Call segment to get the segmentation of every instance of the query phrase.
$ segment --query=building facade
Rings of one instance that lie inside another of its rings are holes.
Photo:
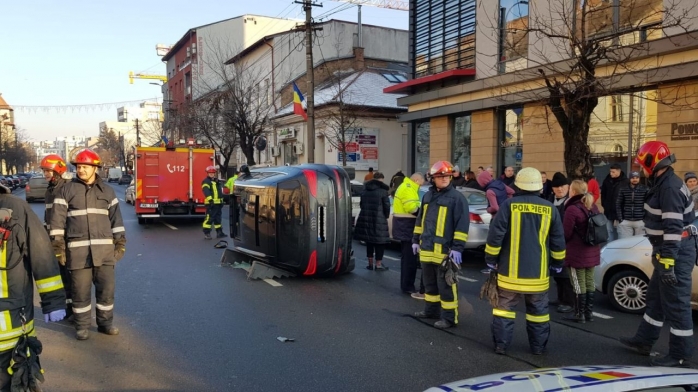
[[[6,174],[6,163],[2,153],[7,143],[15,142],[15,125],[14,110],[3,98],[0,92],[0,174]]]
[[[647,140],[664,140],[676,154],[679,174],[698,167],[698,9],[686,3],[667,0],[619,0],[619,7],[608,1],[538,0],[411,0],[410,23],[410,80],[385,89],[389,93],[407,94],[397,100],[399,105],[409,107],[399,118],[410,126],[410,161],[415,170],[424,171],[435,161],[445,159],[463,167],[494,166],[499,173],[507,166],[518,168],[532,166],[547,172],[565,171],[563,155],[565,147],[561,128],[555,116],[545,103],[550,94],[545,80],[560,80],[572,75],[565,83],[578,81],[571,70],[579,56],[571,55],[571,43],[598,42],[617,56],[598,63],[594,74],[602,93],[590,117],[588,147],[597,178],[605,176],[611,163],[620,163],[629,171],[632,167],[632,158],[639,146]]]

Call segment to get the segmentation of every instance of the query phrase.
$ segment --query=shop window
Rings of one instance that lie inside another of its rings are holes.
[[[415,161],[415,170],[424,174],[428,173],[431,166],[430,163],[430,122],[423,122],[415,124],[415,155],[414,153]]]
[[[509,166],[511,166],[517,171],[522,168],[523,150],[523,106],[498,111],[498,127],[500,147],[499,155],[500,159],[500,171]]]
[[[453,118],[452,123],[452,165],[458,165],[462,172],[469,169],[471,164],[471,115],[466,115]]]

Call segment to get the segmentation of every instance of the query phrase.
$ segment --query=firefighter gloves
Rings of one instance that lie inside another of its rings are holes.
[[[66,310],[64,309],[58,309],[60,310],[53,311],[47,314],[44,314],[44,319],[46,323],[53,322],[58,322],[62,320],[66,317]]]
[[[121,237],[115,241],[115,249],[114,254],[115,260],[116,262],[120,261],[123,257],[125,253],[126,249],[125,248],[126,241],[125,237]]]
[[[670,286],[675,286],[678,282],[678,281],[674,272],[674,270],[673,265],[671,268],[665,269],[661,269],[660,268],[659,273],[661,280],[665,285]]]
[[[66,262],[65,249],[65,242],[62,236],[56,236],[52,243],[55,255],[61,266],[65,266]]]
[[[418,244],[413,244],[412,247],[413,254],[417,255],[420,251],[420,245]]]
[[[462,256],[461,252],[453,250],[452,249],[449,253],[449,257],[455,264],[460,266],[462,262]]]

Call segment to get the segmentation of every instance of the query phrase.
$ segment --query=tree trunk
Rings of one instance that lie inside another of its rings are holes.
[[[589,180],[593,175],[594,168],[591,162],[591,152],[588,144],[589,126],[591,115],[598,102],[598,98],[585,98],[574,100],[570,99],[573,103],[566,106],[567,122],[567,127],[563,128],[563,135],[565,147],[564,154],[565,169],[570,180],[577,179]]]
[[[252,166],[256,164],[255,162],[254,153],[254,147],[253,143],[247,143],[247,145],[242,148],[243,153],[245,156],[247,160],[247,164],[248,166]]]

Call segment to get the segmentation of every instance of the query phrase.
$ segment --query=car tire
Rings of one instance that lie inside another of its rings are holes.
[[[616,273],[608,280],[607,291],[611,304],[617,309],[623,312],[634,314],[643,314],[646,306],[646,297],[649,280],[641,271],[635,270],[623,270]]]

